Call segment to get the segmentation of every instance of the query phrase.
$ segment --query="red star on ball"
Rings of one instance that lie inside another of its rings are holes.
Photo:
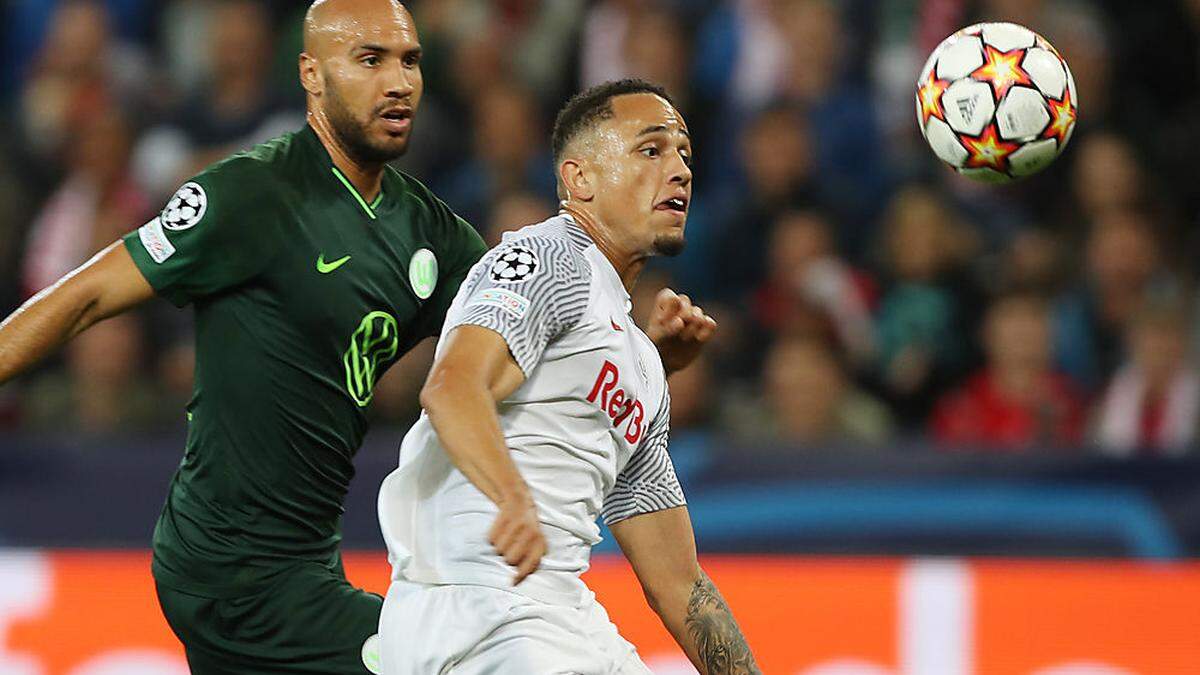
[[[1066,141],[1066,137],[1076,121],[1076,110],[1070,95],[1069,87],[1064,86],[1063,97],[1061,102],[1048,97],[1049,108],[1051,115],[1051,122],[1042,134],[1042,138],[1055,138],[1060,146]]]
[[[969,154],[964,165],[965,168],[990,168],[1003,173],[1007,171],[1008,166],[1008,156],[1020,148],[1020,144],[1001,140],[996,125],[993,123],[988,125],[978,137],[963,135],[958,136]]]
[[[918,92],[922,127],[926,124],[931,117],[935,117],[941,120],[946,121],[940,102],[941,96],[951,83],[936,77],[936,69],[931,69],[925,81],[921,83]]]
[[[994,91],[998,102],[1014,84],[1032,85],[1032,80],[1028,73],[1021,67],[1021,62],[1025,53],[1025,49],[1019,48],[1006,52],[1002,52],[990,45],[985,45],[985,63],[970,74],[974,79],[990,83]]]

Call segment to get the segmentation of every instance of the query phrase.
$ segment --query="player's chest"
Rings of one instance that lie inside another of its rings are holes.
[[[367,221],[352,212],[349,217],[332,214],[303,214],[297,219],[293,237],[281,251],[271,281],[277,288],[286,316],[316,336],[326,333],[339,334],[373,322],[388,326],[390,332],[402,331],[411,324],[441,282],[437,247],[414,228],[410,231],[401,230],[403,223]]]
[[[573,395],[582,405],[599,413],[593,417],[628,448],[636,448],[644,437],[651,421],[657,416],[664,401],[665,379],[660,359],[651,342],[626,313],[615,306],[599,303],[590,308],[585,319],[570,335],[566,344],[561,345],[565,358],[574,363],[571,369],[575,374]]]

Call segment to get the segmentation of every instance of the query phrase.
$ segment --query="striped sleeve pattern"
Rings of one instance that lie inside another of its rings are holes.
[[[578,323],[586,309],[590,292],[591,268],[578,252],[578,248],[566,235],[548,234],[515,239],[500,245],[490,251],[479,261],[466,282],[469,290],[462,297],[463,308],[451,315],[448,330],[461,325],[477,325],[494,331],[504,338],[512,355],[526,377],[530,377],[548,344]]]
[[[670,396],[664,392],[664,404],[642,443],[634,452],[629,462],[618,476],[612,491],[606,497],[601,513],[602,520],[608,525],[636,516],[685,505],[686,501],[668,451]]]

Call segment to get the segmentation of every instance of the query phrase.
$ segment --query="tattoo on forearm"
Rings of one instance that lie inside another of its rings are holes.
[[[728,606],[709,577],[704,573],[693,586],[688,604],[685,625],[708,675],[761,675],[760,671],[740,630]]]

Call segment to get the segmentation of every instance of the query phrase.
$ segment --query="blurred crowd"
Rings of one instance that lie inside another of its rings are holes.
[[[427,0],[411,3],[425,50],[425,92],[410,153],[397,166],[422,180],[488,238],[551,215],[556,204],[548,139],[554,112],[573,91],[604,80],[636,75],[665,85],[689,121],[697,172],[685,255],[653,264],[636,292],[636,313],[643,318],[657,289],[669,285],[698,299],[720,322],[719,338],[698,364],[672,378],[674,428],[774,447],[893,446],[916,437],[948,451],[1104,452],[1120,456],[1181,454],[1196,444],[1200,414],[1195,223],[1200,213],[1200,186],[1192,160],[1200,138],[1200,0],[673,0]],[[213,160],[303,124],[303,100],[295,75],[304,2],[232,0],[12,0],[1,10],[0,121],[0,309],[5,314],[112,240],[151,218],[178,184]],[[1051,41],[1070,63],[1079,89],[1080,123],[1065,154],[1043,174],[1002,188],[971,183],[938,164],[913,123],[914,76],[933,46],[956,29],[979,20],[1010,20],[1031,27]],[[131,434],[179,427],[191,384],[189,313],[153,302],[142,311],[103,323],[73,341],[53,364],[0,391],[0,428]],[[382,381],[374,415],[399,425],[412,418],[424,350]]]

